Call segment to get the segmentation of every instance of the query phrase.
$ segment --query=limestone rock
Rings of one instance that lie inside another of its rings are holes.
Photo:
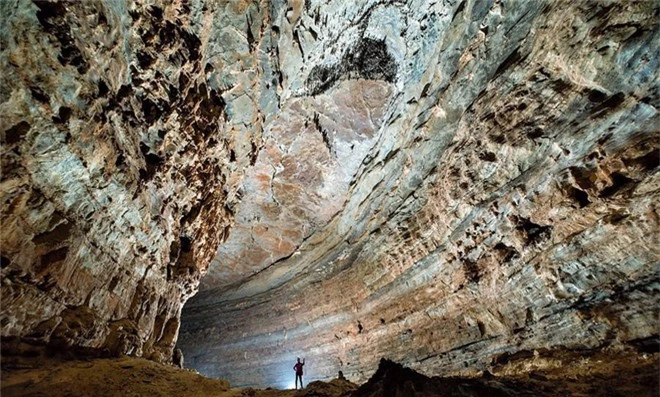
[[[62,349],[82,347],[111,354],[132,354],[169,362],[177,337],[182,304],[197,291],[199,280],[216,252],[218,245],[227,238],[233,215],[227,204],[236,193],[236,170],[249,164],[250,136],[239,133],[246,122],[255,128],[261,120],[231,115],[247,90],[256,95],[265,87],[245,87],[245,83],[272,79],[267,67],[254,71],[254,65],[272,62],[250,53],[244,37],[235,38],[235,46],[218,47],[217,39],[246,25],[244,12],[258,8],[258,3],[245,8],[218,4],[85,2],[16,1],[2,2],[2,103],[0,109],[2,148],[2,335],[5,340],[28,337],[34,343],[45,343]],[[266,93],[259,102],[265,109],[277,100]],[[252,45],[269,49],[268,38]],[[256,13],[255,22],[266,19]]]
[[[351,394],[352,397],[373,397],[396,396],[416,397],[431,396],[505,396],[530,396],[583,395],[605,396],[615,394],[652,396],[657,387],[653,383],[652,364],[648,363],[639,365],[629,363],[629,368],[618,368],[620,372],[608,370],[602,356],[598,356],[601,365],[594,363],[591,368],[594,372],[588,375],[574,371],[579,365],[572,367],[568,365],[560,369],[535,371],[528,377],[501,377],[485,372],[482,376],[470,378],[448,377],[437,377],[429,378],[401,365],[385,359],[381,360],[378,369],[368,381]],[[630,367],[637,367],[633,371]]]
[[[14,0],[1,2],[0,153],[2,162],[0,243],[3,353],[47,346],[70,354],[135,355],[168,362],[177,343],[190,366],[239,386],[287,386],[296,355],[308,358],[307,380],[329,379],[340,370],[353,382],[365,382],[384,356],[426,375],[473,375],[497,366],[501,358],[546,349],[620,348],[656,336],[658,328],[658,211],[659,181],[657,9],[652,2],[619,2],[428,0],[383,1],[299,0],[124,2],[109,0],[75,2]]]
[[[247,171],[245,200],[238,206],[237,231],[219,250],[207,280],[183,311],[182,348],[200,373],[228,378],[234,384],[281,385],[297,355],[308,358],[309,379],[326,379],[341,369],[349,379],[362,383],[377,366],[379,357],[387,356],[427,375],[475,374],[488,369],[500,354],[538,349],[593,348],[623,344],[657,334],[658,234],[658,67],[653,7],[644,2],[472,1],[408,1],[398,2],[307,2],[273,14],[283,86],[280,98],[282,111],[264,126],[265,142],[278,134],[278,127],[301,132],[315,156],[299,155],[296,164],[277,162],[282,151],[297,150],[291,138],[280,140],[278,151],[267,144],[258,156],[256,169]],[[348,182],[334,185],[332,197],[319,195],[318,185],[336,175],[327,155],[342,142],[332,132],[363,114],[378,115],[368,141],[369,149],[355,153],[345,167]],[[357,98],[366,83],[389,90],[386,100],[370,102],[366,110],[345,100],[346,89]],[[286,109],[312,102],[320,123],[306,125]],[[329,136],[325,152],[317,131],[309,135],[309,127]],[[278,179],[288,184],[282,201],[276,187]],[[320,106],[319,101],[345,105],[343,110]],[[284,179],[292,172],[298,185]],[[274,167],[269,174],[261,161]]]

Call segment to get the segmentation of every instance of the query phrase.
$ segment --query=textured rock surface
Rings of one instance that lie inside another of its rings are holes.
[[[228,73],[233,69],[222,61],[245,62],[233,48],[221,49],[208,36],[224,29],[221,21],[210,17],[215,10],[175,2],[164,8],[129,2],[32,2],[21,0],[2,2],[2,70],[0,117],[2,136],[2,321],[3,348],[12,346],[7,341],[48,344],[58,348],[77,347],[106,354],[134,354],[168,361],[177,338],[181,305],[197,290],[199,279],[227,235],[232,214],[226,203],[231,201],[233,171],[248,164],[243,135],[233,129],[225,98]]]
[[[553,396],[561,395],[584,396],[638,395],[643,396],[653,396],[658,390],[656,379],[657,363],[652,360],[637,360],[637,356],[624,367],[607,367],[613,362],[605,356],[599,355],[590,359],[582,356],[579,364],[573,363],[552,369],[534,371],[529,376],[503,377],[487,373],[475,378],[465,378],[453,377],[445,378],[437,377],[429,378],[401,365],[382,359],[377,371],[369,380],[350,396],[354,397],[370,397],[393,396],[397,397],[450,396]],[[571,356],[563,357],[571,363]]]
[[[658,335],[658,269],[658,11],[653,2],[606,2],[427,0],[346,2],[341,0],[124,2],[120,1],[59,2],[1,1],[2,74],[0,83],[2,304],[3,354],[21,352],[27,343],[102,354],[128,353],[168,361],[179,331],[186,364],[236,385],[287,386],[296,355],[308,358],[307,380],[326,379],[342,370],[351,381],[365,381],[383,355],[428,375],[477,373],[509,355],[542,349],[615,347]],[[181,306],[194,294],[203,275],[201,290],[189,303],[180,322]]]
[[[183,313],[182,346],[191,365],[207,375],[226,377],[234,384],[285,384],[296,355],[308,358],[309,379],[329,377],[341,369],[351,381],[364,381],[383,355],[428,375],[464,374],[487,369],[504,354],[537,349],[599,347],[619,344],[657,334],[658,278],[658,155],[656,10],[649,2],[463,1],[410,1],[400,2],[291,2],[288,10],[275,8],[270,21],[278,33],[277,48],[282,76],[281,113],[264,127],[264,143],[275,138],[277,150],[266,144],[259,153],[256,167],[246,173],[244,200],[238,205],[236,226],[251,233],[236,232],[220,250],[209,276]],[[304,134],[305,146],[317,156],[298,155],[294,166],[281,157],[281,152],[302,151],[279,131],[320,130],[330,152],[356,137],[342,132],[342,124],[363,118],[364,109],[343,99],[347,90],[356,98],[366,83],[379,88],[383,99],[370,101],[366,110],[379,116],[368,126],[370,150],[356,152],[339,165],[351,182],[333,184],[333,197],[319,193],[320,181],[338,180],[317,133]],[[317,124],[304,125],[311,102],[319,114]],[[288,187],[291,171],[300,183]]]

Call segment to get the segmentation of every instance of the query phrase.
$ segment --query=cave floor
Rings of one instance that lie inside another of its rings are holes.
[[[135,358],[99,359],[65,361],[50,359],[19,359],[3,357],[2,381],[0,393],[3,397],[20,396],[180,396],[257,397],[350,396],[356,386],[335,380],[331,383],[311,382],[304,391],[276,390],[231,389],[228,382],[204,377],[194,372]],[[592,352],[563,352],[548,354],[536,354],[531,357],[514,357],[494,369],[494,373],[480,378],[428,378],[418,375],[435,386],[433,391],[423,386],[423,393],[413,392],[414,396],[450,395],[463,396],[482,395],[484,384],[497,395],[510,396],[657,396],[659,392],[660,370],[660,354],[641,354],[628,351],[610,352]],[[410,382],[397,375],[393,379],[374,379],[381,385],[375,388],[373,379],[354,394],[375,397],[389,395],[392,386],[382,387],[394,380]]]
[[[558,396],[660,396],[660,353],[643,353],[631,348],[610,350],[602,350],[598,349],[577,351],[563,350],[540,352],[530,357],[513,358],[505,364],[495,367],[493,372],[497,379],[508,379],[529,390],[536,390],[539,395]]]
[[[2,369],[1,396],[147,396],[231,396],[228,382],[204,377],[194,372],[156,363],[145,359],[124,357],[115,359],[98,359],[66,361],[46,360],[33,361],[23,360]]]

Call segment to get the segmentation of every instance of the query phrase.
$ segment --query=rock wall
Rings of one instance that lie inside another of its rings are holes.
[[[652,2],[616,2],[427,0],[346,2],[341,0],[135,2],[108,0],[74,2],[12,0],[0,3],[2,76],[0,82],[2,307],[0,321],[4,355],[45,346],[78,354],[131,354],[168,362],[179,331],[186,362],[205,374],[229,379],[233,385],[288,386],[295,356],[307,357],[307,379],[330,379],[341,369],[350,380],[363,382],[384,355],[428,375],[473,373],[512,356],[542,349],[614,347],[658,334],[658,274],[658,11]]]
[[[649,2],[488,1],[312,1],[290,1],[286,8],[274,2],[270,23],[281,77],[280,112],[263,126],[263,146],[241,184],[245,193],[236,207],[236,231],[220,248],[201,290],[185,307],[180,342],[188,363],[204,374],[229,379],[233,385],[288,386],[296,355],[307,358],[307,379],[327,379],[341,370],[350,380],[363,383],[384,356],[429,375],[467,374],[486,369],[509,356],[547,349],[611,348],[657,334],[658,280],[658,50],[657,9]]]
[[[182,304],[194,293],[219,244],[227,238],[233,217],[231,202],[235,200],[237,171],[248,167],[260,126],[264,117],[238,107],[242,97],[259,102],[263,111],[277,101],[275,89],[267,89],[273,79],[270,58],[259,59],[258,54],[269,51],[269,39],[257,28],[249,40],[232,25],[267,20],[269,9],[256,4],[176,1],[172,2],[94,1],[73,2],[12,0],[2,2],[2,64],[0,118],[2,137],[1,225],[2,275],[2,325],[3,352],[11,354],[25,350],[26,343],[86,354],[132,354],[169,362],[177,338]],[[230,46],[226,38],[234,35],[245,39]]]

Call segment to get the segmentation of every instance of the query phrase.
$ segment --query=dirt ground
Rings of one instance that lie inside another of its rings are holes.
[[[641,352],[631,348],[618,348],[607,350],[562,351],[544,351],[532,352],[530,357],[513,358],[505,364],[495,368],[493,372],[497,377],[511,379],[541,390],[547,391],[547,395],[586,397],[599,396],[660,396],[660,352],[651,353]]]
[[[116,359],[97,359],[86,361],[41,361],[38,367],[21,369],[2,369],[1,393],[3,397],[20,396],[131,396],[211,396],[229,396],[229,384],[225,381],[206,378],[191,371],[183,370],[142,359],[125,357]]]
[[[278,397],[298,397],[381,396],[438,396],[443,395],[480,396],[488,390],[490,395],[519,396],[660,396],[660,354],[621,350],[622,351],[537,352],[502,358],[492,371],[479,378],[428,378],[407,369],[403,372],[401,366],[378,371],[370,381],[356,390],[357,386],[348,382],[336,380],[329,383],[312,382],[302,391],[278,390],[231,389],[226,381],[206,378],[190,370],[183,370],[142,359],[126,357],[122,358],[66,361],[42,358],[38,360],[3,358],[0,393],[1,397],[24,396],[50,396],[54,397],[87,396],[129,397],[138,396]]]
[[[320,382],[311,382],[303,391],[289,390],[281,390],[230,389],[228,382],[204,377],[193,371],[160,364],[144,359],[125,357],[114,359],[98,359],[65,361],[53,359],[3,358],[3,368],[1,373],[0,396],[5,397],[23,396],[42,397],[72,397],[76,396],[121,397],[134,397],[149,396],[160,397],[197,396],[220,397],[294,397],[334,395],[339,396],[354,390],[357,386],[349,382],[334,380],[328,383]]]

